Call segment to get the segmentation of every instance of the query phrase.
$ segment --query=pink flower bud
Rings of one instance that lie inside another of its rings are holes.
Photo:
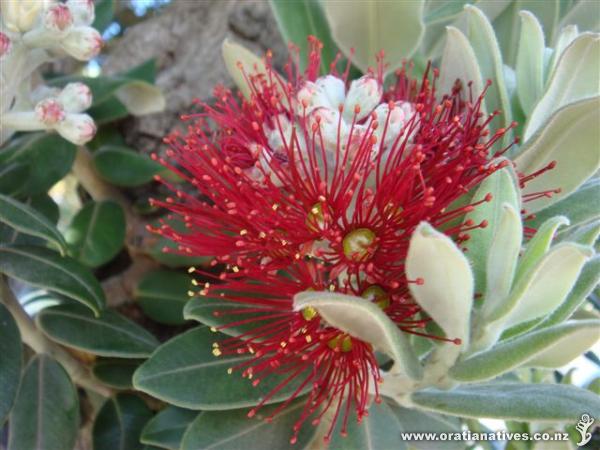
[[[66,5],[62,4],[57,4],[50,7],[46,12],[44,18],[44,26],[48,29],[60,32],[64,31],[71,27],[73,23],[73,17],[69,9]]]
[[[95,57],[101,50],[103,41],[98,31],[91,27],[83,26],[78,26],[71,29],[66,36],[61,42],[63,49],[69,54],[79,60],[86,61]]]
[[[65,111],[72,113],[79,113],[89,108],[92,103],[92,94],[90,89],[87,85],[77,82],[75,83],[70,83],[65,86],[58,96],[59,101],[63,104]]]
[[[73,16],[76,25],[85,25],[89,26],[93,23],[95,16],[95,9],[93,0],[69,0],[65,3],[69,8]]]
[[[12,46],[10,38],[5,34],[1,32],[0,33],[0,58],[4,57],[6,55],[10,52],[11,46]]]
[[[67,114],[66,119],[56,126],[57,132],[65,139],[77,145],[82,145],[90,141],[94,136],[96,132],[96,126],[92,118],[86,114]]]
[[[41,122],[50,127],[55,125],[65,119],[65,114],[63,106],[60,102],[56,99],[49,98],[41,101],[35,106],[35,112],[37,117]]]

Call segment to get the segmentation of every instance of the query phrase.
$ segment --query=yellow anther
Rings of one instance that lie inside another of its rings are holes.
[[[303,318],[307,321],[309,321],[316,317],[318,313],[315,308],[314,308],[310,306],[305,308],[304,307],[301,311]]]

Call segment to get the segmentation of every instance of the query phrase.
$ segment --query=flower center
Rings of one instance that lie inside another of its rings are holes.
[[[364,298],[373,302],[383,310],[390,306],[390,298],[386,291],[378,285],[371,285],[366,289],[362,292],[361,296]]]
[[[342,243],[344,255],[350,260],[358,262],[364,261],[370,258],[376,247],[375,245],[376,236],[374,232],[367,228],[359,228],[352,231],[345,236]]]
[[[304,308],[300,311],[303,317],[306,321],[309,321],[316,317],[318,314],[315,308],[309,306],[309,307]]]
[[[351,351],[353,346],[351,337],[346,334],[340,334],[328,341],[328,346],[333,350],[338,350],[346,353]]]

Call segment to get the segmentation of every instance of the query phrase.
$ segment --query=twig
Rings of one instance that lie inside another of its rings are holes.
[[[74,383],[82,387],[93,391],[106,397],[111,396],[112,391],[108,388],[94,380],[89,369],[63,349],[46,337],[36,326],[33,320],[29,317],[13,294],[4,278],[0,276],[0,300],[7,308],[11,313],[16,322],[20,332],[23,342],[37,353],[50,355],[60,363],[70,375]]]
[[[147,251],[144,247],[146,233],[145,225],[133,211],[130,203],[126,197],[116,188],[103,180],[95,170],[91,153],[84,147],[79,146],[72,170],[81,185],[90,195],[96,201],[112,200],[120,204],[124,211],[127,225],[126,234],[126,247],[132,262],[131,266],[123,272],[110,278],[102,284],[109,302],[109,306],[114,307],[130,299],[137,284],[144,273],[160,265],[147,255]]]
[[[135,288],[145,274],[152,269],[159,267],[159,264],[151,258],[140,255],[135,258],[130,266],[122,272],[109,278],[102,282],[102,287],[105,293],[107,300],[108,307],[114,307],[129,300],[134,294]]]

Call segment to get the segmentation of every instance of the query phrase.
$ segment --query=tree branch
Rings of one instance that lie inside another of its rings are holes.
[[[72,356],[65,350],[46,337],[36,326],[33,320],[26,313],[10,289],[4,277],[0,276],[0,300],[7,308],[11,313],[16,322],[20,332],[23,342],[37,353],[50,355],[60,363],[70,375],[74,383],[84,388],[89,389],[99,394],[107,397],[112,395],[112,390],[95,381],[92,376],[90,369]]]

